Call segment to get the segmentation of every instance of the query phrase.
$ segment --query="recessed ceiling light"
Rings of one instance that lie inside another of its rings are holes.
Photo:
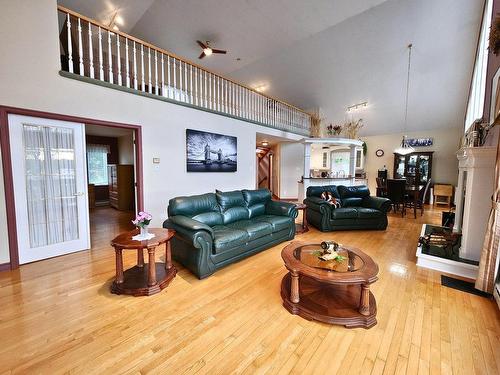
[[[264,141],[260,144],[262,144],[262,146],[267,146],[270,144],[266,141]]]

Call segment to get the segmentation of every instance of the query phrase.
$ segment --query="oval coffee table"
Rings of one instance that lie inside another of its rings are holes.
[[[284,307],[291,313],[309,320],[315,320],[331,324],[338,324],[350,328],[360,327],[369,328],[376,324],[376,303],[374,295],[369,291],[369,286],[378,279],[378,265],[366,254],[357,248],[343,247],[337,252],[346,258],[344,261],[321,261],[314,252],[322,249],[319,243],[315,244],[299,242],[292,242],[283,249],[281,254],[286,267],[290,271],[284,277],[281,284],[281,295]]]
[[[140,241],[131,239],[133,236],[138,234],[138,230],[122,233],[112,240],[111,245],[115,248],[116,264],[116,278],[111,287],[111,292],[115,294],[126,294],[136,296],[148,296],[158,293],[168,285],[175,276],[177,271],[172,263],[171,256],[170,241],[176,233],[173,229],[153,228],[148,230],[156,235],[152,239]],[[123,261],[122,254],[123,250],[137,250],[137,265],[125,271],[123,269]],[[155,262],[155,252],[156,248],[165,243],[165,263]],[[144,263],[143,251],[145,248],[148,252],[149,263]]]

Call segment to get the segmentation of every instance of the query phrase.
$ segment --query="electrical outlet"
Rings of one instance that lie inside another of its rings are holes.
[[[160,164],[160,158],[153,158],[153,164]]]

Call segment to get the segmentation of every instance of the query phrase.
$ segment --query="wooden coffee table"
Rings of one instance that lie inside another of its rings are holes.
[[[369,328],[376,324],[376,303],[374,295],[369,290],[370,285],[378,279],[378,266],[370,257],[359,249],[343,247],[338,253],[346,258],[343,262],[331,261],[321,261],[313,252],[321,249],[319,244],[292,242],[283,249],[281,255],[289,272],[284,277],[281,284],[281,295],[284,307],[291,313],[309,320],[316,320],[331,324],[338,324],[350,328],[360,327]]]
[[[127,294],[135,296],[148,296],[159,292],[166,287],[175,276],[177,272],[171,261],[170,240],[174,236],[175,231],[171,229],[153,228],[148,231],[156,235],[152,239],[141,241],[133,240],[132,237],[138,234],[138,230],[122,233],[112,240],[111,245],[115,248],[116,262],[116,278],[111,287],[111,292],[117,294]],[[137,265],[124,271],[122,255],[123,250],[137,250]],[[155,262],[155,249],[162,244],[165,244],[166,249],[165,254],[165,263]],[[149,263],[144,263],[143,253],[143,249],[147,249],[149,258]]]

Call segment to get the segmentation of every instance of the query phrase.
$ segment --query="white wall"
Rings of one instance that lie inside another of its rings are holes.
[[[135,164],[134,155],[134,150],[133,139],[132,135],[126,135],[118,137],[118,148],[119,160],[119,164]]]
[[[3,50],[10,52],[0,55],[0,105],[4,105],[124,123],[141,125],[143,138],[144,200],[145,208],[153,214],[153,226],[159,226],[165,217],[168,200],[174,196],[202,193],[217,189],[226,190],[248,188],[253,189],[255,185],[255,154],[256,132],[298,140],[298,136],[214,114],[90,84],[59,76],[60,65],[56,0],[42,0],[36,1],[21,0],[17,1],[2,1],[0,16],[0,38]],[[238,170],[234,173],[186,173],[185,134],[186,128],[191,128],[236,136],[238,140]],[[0,244],[5,242],[6,230],[0,228]],[[153,157],[160,158],[161,164],[152,164]],[[19,32],[19,25],[23,25],[23,33]]]
[[[434,183],[443,183],[456,185],[458,177],[458,160],[456,156],[456,152],[459,148],[460,139],[462,132],[460,127],[440,130],[430,130],[407,133],[409,138],[417,138],[432,137],[434,142],[433,147],[427,147],[415,148],[419,151],[434,151],[432,166],[432,179]],[[393,134],[363,137],[362,140],[366,142],[367,146],[367,152],[365,160],[365,169],[368,178],[370,190],[375,193],[376,185],[377,170],[385,165],[387,167],[389,177],[393,178],[394,150],[400,145],[403,133]],[[381,149],[385,152],[383,157],[378,157],[374,154],[377,149]]]
[[[298,199],[298,182],[303,174],[304,152],[304,145],[301,143],[289,143],[283,142],[280,146],[280,192],[279,197],[282,199]]]

